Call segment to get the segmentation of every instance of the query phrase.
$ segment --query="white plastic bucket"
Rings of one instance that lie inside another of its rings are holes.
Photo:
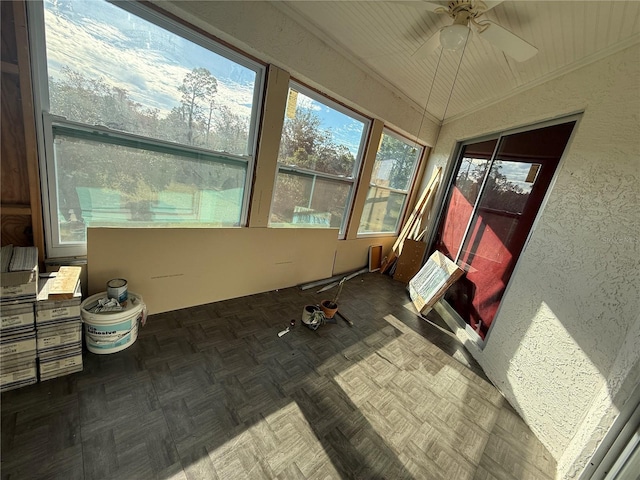
[[[118,352],[127,348],[135,342],[137,338],[139,320],[143,321],[146,314],[146,307],[141,296],[129,291],[125,309],[118,311],[94,313],[89,312],[96,305],[99,299],[107,298],[107,292],[102,292],[86,299],[81,305],[81,314],[84,326],[86,344],[89,351],[96,354],[108,354]]]

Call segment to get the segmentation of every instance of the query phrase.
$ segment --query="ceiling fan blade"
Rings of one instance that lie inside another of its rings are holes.
[[[442,10],[443,12],[447,10],[447,5],[438,4],[433,2],[425,1],[405,1],[401,0],[392,3],[400,4],[432,12],[436,12]]]
[[[538,49],[516,35],[490,20],[486,20],[479,25],[486,28],[478,30],[478,33],[481,37],[500,49],[506,54],[518,62],[522,62],[531,58],[537,54]]]
[[[429,11],[434,12],[444,9],[445,11],[448,7],[433,2],[425,1],[421,1],[423,2],[419,2],[417,6]]]
[[[433,53],[440,45],[440,31],[438,30],[424,43],[411,55],[412,58],[417,59],[425,58]]]
[[[483,13],[494,8],[495,7],[500,4],[503,3],[504,0],[489,1],[482,0],[482,2],[486,8],[487,9],[482,10]]]

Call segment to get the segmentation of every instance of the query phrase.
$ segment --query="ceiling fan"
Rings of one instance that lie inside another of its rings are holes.
[[[418,58],[427,56],[434,52],[440,46],[448,50],[456,50],[462,47],[471,33],[471,26],[473,26],[481,37],[518,62],[526,61],[536,55],[538,49],[508,30],[493,21],[481,17],[488,11],[503,2],[501,1],[464,0],[454,0],[448,2],[446,6],[428,1],[405,3],[416,8],[421,8],[436,14],[445,14],[453,18],[453,24],[442,28],[428,39],[411,57]]]

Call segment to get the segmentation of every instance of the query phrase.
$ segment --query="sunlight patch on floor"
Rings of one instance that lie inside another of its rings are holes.
[[[282,474],[287,477],[298,472],[307,477],[320,468],[327,475],[339,479],[339,474],[334,468],[323,446],[314,433],[304,414],[296,402],[290,402],[239,433],[233,438],[214,450],[208,452],[210,457],[220,478],[259,478]]]

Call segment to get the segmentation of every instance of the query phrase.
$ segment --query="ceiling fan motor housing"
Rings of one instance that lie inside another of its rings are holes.
[[[481,1],[459,0],[454,0],[449,3],[446,13],[456,20],[460,17],[463,17],[467,21],[475,18],[483,14],[487,9],[486,5]]]

